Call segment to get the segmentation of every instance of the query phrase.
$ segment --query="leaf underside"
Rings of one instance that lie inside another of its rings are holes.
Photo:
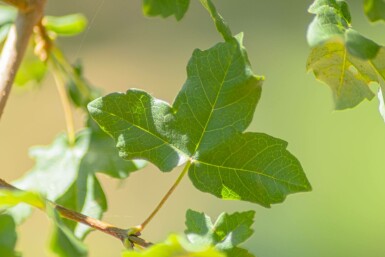
[[[351,20],[349,10],[346,1],[324,0],[316,0],[308,11],[316,15],[309,27],[307,36],[309,44],[312,48],[310,55],[307,62],[307,69],[312,70],[316,78],[327,84],[332,90],[336,109],[340,110],[354,107],[364,100],[371,100],[375,95],[369,87],[370,82],[375,82],[384,87],[385,70],[384,69],[385,48],[370,40],[351,28]]]

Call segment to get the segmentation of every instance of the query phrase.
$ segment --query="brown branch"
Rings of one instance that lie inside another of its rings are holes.
[[[15,22],[10,29],[0,57],[0,119],[5,107],[14,79],[23,57],[34,27],[41,19],[43,15],[46,0],[5,0],[5,2],[18,8],[18,13]]]
[[[102,232],[110,235],[120,240],[124,243],[127,239],[132,245],[138,245],[142,247],[147,248],[153,244],[139,237],[140,233],[133,234],[129,234],[129,229],[122,229],[102,221],[82,214],[71,210],[64,207],[53,202],[48,201],[59,213],[62,217],[67,219],[81,223],[93,228]],[[23,191],[8,183],[2,179],[0,179],[0,189],[16,190]]]

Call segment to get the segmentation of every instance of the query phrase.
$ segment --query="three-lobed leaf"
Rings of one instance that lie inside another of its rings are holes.
[[[255,214],[255,211],[237,212],[232,214],[222,213],[214,223],[212,222],[210,217],[203,213],[200,213],[189,209],[186,214],[186,228],[185,233],[192,244],[203,245],[213,245],[215,248],[225,252],[228,257],[252,257],[253,255],[243,248],[239,248],[239,245],[248,239],[253,234],[253,230],[251,228]]]
[[[91,102],[88,107],[91,115],[103,129],[114,138],[121,156],[126,159],[140,158],[153,162],[161,171],[168,171],[189,160],[189,175],[196,188],[222,198],[243,200],[258,203],[264,206],[283,201],[287,194],[302,191],[310,191],[310,186],[296,158],[286,151],[286,143],[268,136],[256,133],[242,134],[251,122],[255,108],[260,97],[263,78],[253,74],[245,50],[242,45],[242,37],[238,36],[204,51],[195,50],[187,68],[188,78],[172,106],[151,96],[143,91],[132,89],[124,93],[114,93]],[[245,144],[246,140],[252,140],[254,144]]]
[[[36,166],[22,179],[14,183],[19,187],[25,189],[38,191],[52,201],[55,201],[74,210],[96,218],[100,218],[102,214],[107,208],[107,204],[103,190],[96,176],[96,172],[102,172],[117,178],[125,178],[132,172],[140,168],[145,164],[141,161],[125,161],[119,158],[116,150],[113,146],[113,142],[108,135],[107,135],[91,122],[91,127],[82,131],[77,134],[75,145],[70,145],[68,141],[67,136],[63,134],[58,136],[51,146],[45,147],[36,147],[32,149],[30,154],[36,161]],[[84,225],[71,222],[66,222],[79,238],[83,238],[90,229]]]
[[[186,214],[186,226],[187,228],[185,232],[190,242],[194,243],[209,244],[214,245],[221,250],[229,250],[237,246],[247,240],[253,233],[251,226],[254,221],[255,211],[237,212],[232,214],[222,213],[214,223],[211,220],[206,214],[197,212],[189,209]]]

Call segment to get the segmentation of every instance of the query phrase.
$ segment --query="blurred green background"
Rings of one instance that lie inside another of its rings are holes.
[[[305,40],[306,27],[312,18],[306,11],[312,1],[296,0],[217,0],[216,5],[235,33],[245,31],[245,42],[255,73],[267,76],[261,100],[257,108],[250,130],[264,132],[289,141],[289,150],[299,158],[313,187],[313,192],[292,195],[283,203],[269,209],[246,203],[220,200],[210,195],[198,192],[186,178],[160,213],[144,232],[143,237],[154,242],[164,239],[169,232],[183,232],[185,211],[190,208],[216,216],[223,211],[239,211],[253,209],[257,213],[254,227],[255,233],[245,246],[259,257],[381,257],[385,256],[385,150],[385,125],[377,110],[377,99],[363,103],[354,110],[339,112],[333,111],[331,91],[304,70],[309,49]],[[185,67],[194,48],[206,49],[221,40],[207,14],[197,1],[193,0],[185,18],[179,24],[173,19],[143,18],[140,0],[68,0],[64,1],[48,0],[47,13],[53,16],[82,11],[91,20],[87,31],[78,37],[60,40],[60,44],[72,61],[78,58],[83,59],[86,77],[94,84],[103,88],[105,92],[124,91],[132,87],[144,89],[158,98],[172,102],[186,77]],[[16,179],[32,167],[33,161],[28,158],[27,151],[29,146],[49,144],[57,134],[65,129],[62,109],[52,78],[47,78],[41,89],[29,91],[14,88],[0,125],[0,149],[1,177],[9,181]],[[132,175],[124,183],[101,176],[109,201],[109,210],[103,219],[122,227],[129,227],[140,223],[158,202],[177,176],[179,171],[163,174],[150,165],[143,170]],[[18,247],[26,257],[47,256],[46,246],[49,233],[49,221],[41,212],[35,212],[32,218],[19,228],[20,234]],[[108,257],[119,256],[123,246],[117,240],[95,231],[86,240],[91,257]],[[357,30],[381,43],[385,43],[385,24],[370,25],[363,14],[362,1],[350,0],[354,25]],[[83,116],[77,114],[77,126],[81,127]]]

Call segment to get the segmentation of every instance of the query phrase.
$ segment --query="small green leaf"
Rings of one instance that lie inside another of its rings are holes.
[[[0,214],[0,256],[3,257],[18,257],[21,255],[15,251],[16,243],[17,240],[16,225],[14,220],[10,215]]]
[[[6,189],[0,189],[0,207],[3,208],[7,208],[15,206],[21,203],[25,203],[32,206],[40,209],[44,209],[45,207],[45,200],[40,196],[41,195],[36,193],[27,191],[12,190]]]
[[[256,256],[252,254],[245,249],[236,247],[229,250],[226,250],[225,252],[227,256],[228,257],[254,257]]]
[[[351,54],[364,60],[372,59],[375,58],[379,51],[381,47],[373,41],[369,39],[364,37],[356,31],[352,29],[348,29],[345,34],[345,43],[346,47],[350,54]]]
[[[88,103],[96,98],[100,96],[100,92],[92,86],[89,83],[83,76],[83,68],[81,63],[77,62],[72,68],[72,72],[67,76],[67,81],[66,85],[70,98],[75,106],[81,108],[86,109]]]
[[[171,235],[165,242],[157,244],[141,252],[126,251],[122,255],[122,257],[176,257],[226,257],[226,255],[220,252],[213,247],[208,245],[195,245],[190,243],[182,237],[174,235]]]
[[[15,79],[14,83],[18,86],[24,86],[29,83],[39,83],[43,80],[45,76],[47,71],[47,67],[46,63],[42,62],[34,53],[33,50],[33,46],[32,42],[31,42],[28,47],[20,67],[15,78]]]
[[[343,38],[345,32],[350,26],[351,19],[349,10],[347,5],[344,1],[326,0],[315,0],[313,4],[309,7],[308,11],[311,13],[316,15],[311,23],[308,28],[307,35],[307,39],[310,46],[313,47],[321,44],[333,38]]]
[[[231,40],[232,36],[232,33],[229,27],[225,22],[222,17],[217,11],[211,0],[200,0],[203,6],[207,9],[211,16],[215,24],[218,31],[219,32],[220,32],[224,39],[227,41]]]
[[[46,28],[48,30],[62,36],[70,36],[78,34],[82,32],[83,32],[87,25],[87,20],[85,16],[81,14],[69,14],[71,15],[59,16],[61,17],[49,16],[45,16],[43,19],[43,24]]]
[[[365,13],[369,19],[370,21],[375,22],[381,20],[385,21],[385,2],[382,0],[365,0],[364,3],[364,9]]]
[[[185,232],[190,242],[197,244],[206,244],[213,245],[218,249],[226,251],[232,249],[245,241],[253,234],[253,230],[250,228],[253,223],[255,213],[254,211],[238,212],[232,214],[222,213],[214,224],[208,216],[203,213],[199,213],[189,209],[186,214],[186,226],[187,228]]]
[[[150,16],[157,16],[159,15],[164,18],[174,15],[177,21],[181,20],[187,11],[187,10],[189,6],[190,0],[143,0],[143,11],[145,15]]]

